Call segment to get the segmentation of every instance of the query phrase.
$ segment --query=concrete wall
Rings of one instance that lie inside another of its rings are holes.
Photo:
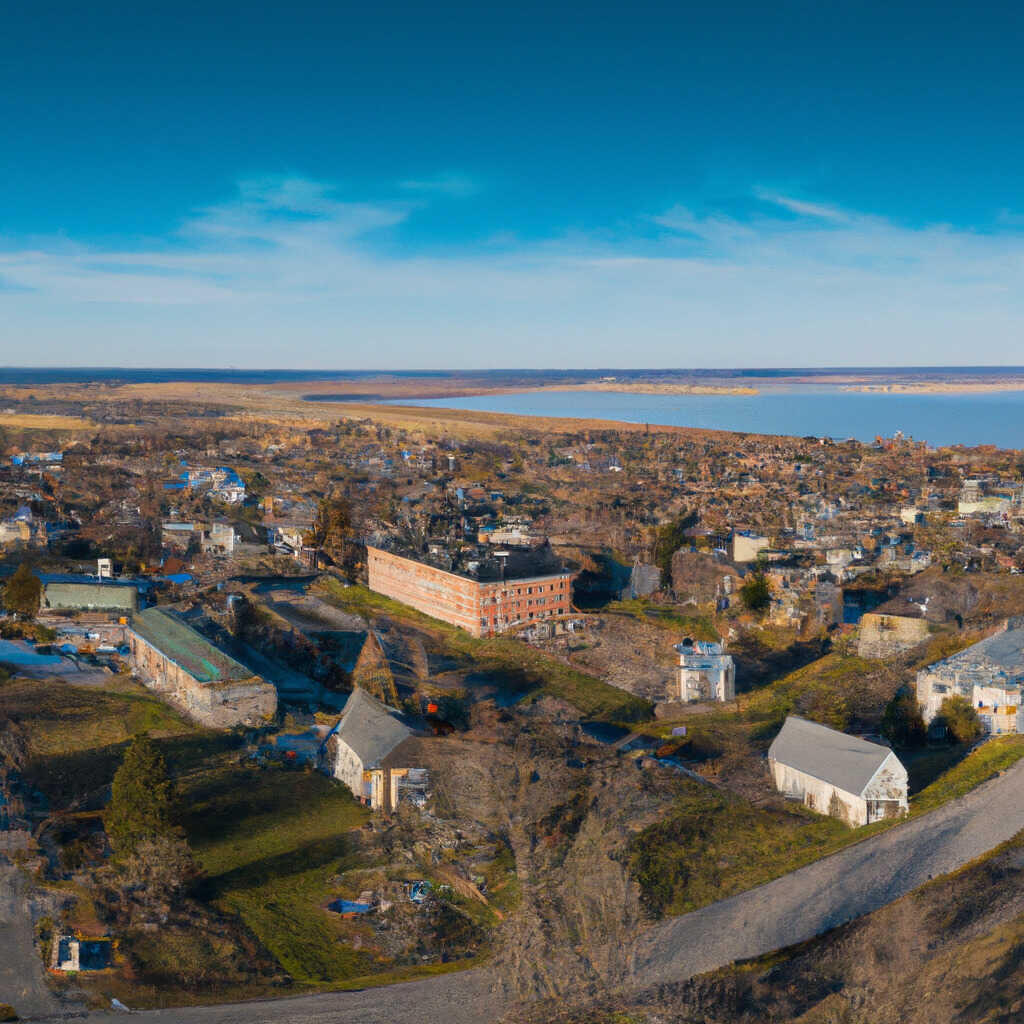
[[[357,799],[365,800],[368,795],[364,787],[364,770],[362,762],[349,745],[335,735],[330,738],[328,746],[330,773],[334,778],[346,785]]]
[[[165,697],[189,716],[201,724],[216,728],[228,728],[240,724],[257,724],[273,716],[276,712],[277,698],[275,686],[254,675],[251,679],[227,683],[201,683],[175,662],[134,632],[130,631],[128,638],[133,665],[145,685]]]
[[[929,624],[927,619],[875,613],[866,613],[861,617],[858,644],[858,656],[865,658],[887,658],[916,646],[929,637]]]
[[[368,578],[370,588],[431,616],[460,627],[477,637],[505,631],[513,625],[569,613],[571,574],[567,573],[526,579],[483,583],[369,546],[367,552]]]
[[[780,762],[770,760],[769,765],[775,789],[789,796],[799,798],[810,809],[822,814],[834,816],[853,826],[859,826],[867,823],[867,803],[861,796],[838,789],[834,786]],[[842,804],[840,808],[835,805],[833,796]]]

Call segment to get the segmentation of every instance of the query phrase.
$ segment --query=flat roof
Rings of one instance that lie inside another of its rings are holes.
[[[447,553],[443,557],[411,551],[398,545],[386,546],[368,544],[367,548],[420,564],[451,575],[481,583],[521,583],[575,575],[575,571],[565,566],[547,546],[536,548],[516,548],[505,551],[500,559],[489,545],[477,552],[459,552],[457,558]]]
[[[254,679],[254,673],[212,644],[168,609],[153,607],[139,613],[134,617],[131,629],[137,635],[202,683],[239,682]]]

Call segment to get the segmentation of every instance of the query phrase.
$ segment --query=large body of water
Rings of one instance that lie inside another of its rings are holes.
[[[993,444],[1005,448],[1024,448],[1024,391],[939,394],[871,393],[817,388],[765,390],[756,395],[678,395],[572,391],[551,391],[405,401],[397,403],[534,416],[598,419],[780,435],[854,438],[869,442],[878,436],[892,436],[897,430],[933,446]]]

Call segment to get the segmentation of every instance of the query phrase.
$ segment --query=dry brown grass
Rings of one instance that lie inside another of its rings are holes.
[[[97,425],[91,421],[76,417],[58,415],[40,414],[14,413],[16,414],[0,414],[0,427],[43,430],[86,430],[95,429]]]
[[[523,416],[467,410],[373,404],[380,397],[406,398],[412,403],[418,398],[523,392],[529,388],[475,386],[470,382],[448,383],[430,379],[405,378],[400,381],[391,380],[271,382],[252,385],[224,382],[200,382],[178,381],[114,385],[93,383],[45,385],[30,389],[38,400],[103,401],[124,401],[128,400],[192,402],[201,407],[222,407],[244,411],[244,415],[266,422],[302,427],[346,419],[370,419],[380,424],[436,437],[459,439],[507,438],[511,434],[562,434],[609,430],[631,433],[640,431],[705,439],[727,439],[730,432],[652,424],[636,424],[610,420]],[[304,395],[342,394],[366,394],[366,402],[305,401]],[[65,423],[81,423],[80,430],[94,425],[68,417],[55,417],[51,430]],[[0,389],[0,395],[14,396],[14,391]],[[24,398],[29,392],[21,389],[16,397]]]

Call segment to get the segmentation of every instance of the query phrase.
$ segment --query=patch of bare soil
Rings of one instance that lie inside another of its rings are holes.
[[[1024,1019],[1024,849],[1020,836],[996,855],[961,872],[938,881],[874,913],[812,941],[768,957],[637,994],[604,998],[597,1002],[547,1002],[509,1015],[508,1024],[608,1024],[625,1020],[642,1024],[836,1024],[1004,1024]]]
[[[473,727],[468,734],[424,743],[440,812],[455,819],[472,818],[503,839],[514,857],[520,897],[501,928],[495,960],[496,973],[510,997],[526,999],[602,985],[610,978],[623,977],[629,966],[621,955],[643,921],[638,888],[630,877],[623,854],[631,835],[662,813],[676,794],[676,775],[659,769],[640,770],[605,747],[588,743],[575,722],[558,715],[558,708],[540,703],[531,714],[505,712],[490,704],[478,704],[473,710]]]
[[[669,699],[672,694],[677,656],[671,644],[680,640],[662,627],[648,624],[627,615],[586,615],[587,630],[568,659],[573,666],[633,694],[657,703]]]

